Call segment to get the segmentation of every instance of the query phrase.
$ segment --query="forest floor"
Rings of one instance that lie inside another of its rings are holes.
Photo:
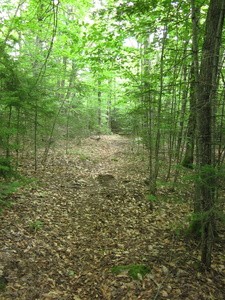
[[[148,161],[146,153],[132,142],[129,138],[115,135],[111,136],[102,136],[100,140],[89,138],[83,139],[79,145],[71,142],[66,155],[63,143],[50,153],[47,165],[39,168],[37,172],[33,172],[33,162],[29,155],[21,160],[21,172],[27,177],[38,179],[22,187],[11,197],[12,205],[0,215],[0,284],[6,283],[6,287],[0,291],[0,300],[16,299],[21,300],[49,299],[62,300],[91,300],[95,299],[116,300],[128,299],[132,300],[179,299],[206,299],[225,300],[225,288],[224,229],[220,231],[221,238],[216,242],[211,270],[203,273],[199,270],[200,248],[199,241],[182,234],[182,227],[187,223],[193,195],[188,181],[174,192],[165,185],[160,186],[152,208],[147,196],[148,188],[145,182],[148,175]],[[135,269],[134,265],[142,265],[150,267],[141,269],[149,271],[146,275],[140,273],[137,280],[131,276],[130,270]],[[124,266],[117,274],[111,272],[111,267]]]

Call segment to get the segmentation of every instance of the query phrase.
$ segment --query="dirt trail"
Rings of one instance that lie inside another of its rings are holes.
[[[22,300],[49,299],[67,300],[118,299],[212,299],[206,295],[217,293],[217,299],[223,299],[223,293],[220,286],[224,270],[213,277],[214,286],[203,285],[201,275],[193,275],[192,265],[187,263],[192,255],[192,245],[180,237],[175,237],[170,225],[177,220],[177,216],[185,212],[187,205],[166,202],[156,204],[153,212],[147,197],[147,187],[144,182],[147,176],[147,160],[131,151],[131,140],[118,136],[102,136],[100,140],[88,138],[82,141],[81,145],[71,144],[66,155],[62,145],[50,155],[47,166],[34,174],[29,158],[23,161],[27,166],[25,173],[40,180],[22,189],[14,197],[14,205],[1,215],[0,250],[0,277],[8,281],[7,287],[0,295],[0,299],[5,300],[15,299]],[[132,279],[126,272],[116,276],[109,271],[112,266],[144,263],[152,268],[152,272],[141,281]],[[206,298],[198,298],[200,292]],[[197,277],[193,284],[193,277]]]

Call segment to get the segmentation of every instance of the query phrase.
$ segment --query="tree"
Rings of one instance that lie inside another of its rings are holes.
[[[220,52],[221,41],[225,12],[225,4],[224,0],[211,0],[209,5],[206,22],[205,35],[202,50],[202,55],[199,78],[197,101],[197,161],[199,178],[197,182],[198,187],[196,199],[199,199],[201,210],[201,218],[202,232],[201,236],[202,250],[202,263],[208,268],[210,268],[214,236],[214,212],[216,182],[215,173],[214,156],[215,156],[213,143],[214,127],[214,113],[216,101],[216,95],[218,76],[218,67]]]

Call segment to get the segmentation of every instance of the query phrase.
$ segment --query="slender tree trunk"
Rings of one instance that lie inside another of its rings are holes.
[[[191,73],[190,94],[190,111],[188,121],[187,130],[186,141],[187,139],[186,145],[186,149],[184,157],[181,165],[187,168],[193,168],[194,158],[195,139],[196,123],[196,95],[197,97],[196,90],[196,80],[195,82],[196,75],[194,71],[194,66],[192,66],[191,69]]]
[[[68,154],[69,142],[69,126],[70,114],[69,110],[67,110],[67,114],[66,127],[66,154]]]
[[[221,104],[220,102],[221,110],[221,114],[219,122],[218,130],[217,128],[218,134],[217,138],[218,144],[218,156],[216,162],[217,166],[221,166],[222,162],[223,164],[224,151],[225,147],[223,145],[224,137],[224,133],[225,115],[225,100],[224,102],[225,96],[225,88],[224,88],[223,92],[221,96]],[[225,85],[225,80],[223,83],[225,87]]]
[[[19,160],[19,156],[20,140],[20,107],[18,107],[17,110],[17,126],[16,141],[15,139],[16,145],[16,169],[18,166]]]
[[[193,168],[194,156],[195,137],[196,125],[196,101],[198,94],[199,72],[199,59],[198,55],[199,51],[198,42],[198,27],[200,11],[200,7],[196,5],[195,0],[191,0],[192,22],[192,53],[193,63],[191,69],[191,75],[190,98],[190,113],[188,121],[187,138],[186,149],[184,157],[182,164],[183,166],[189,168]]]
[[[12,119],[12,107],[10,104],[9,109],[8,124],[8,128],[9,132],[7,133],[6,144],[6,158],[9,158],[10,156],[10,131]]]
[[[185,140],[185,131],[184,127],[186,122],[185,123],[185,118],[187,106],[188,92],[189,84],[190,86],[189,80],[187,74],[188,74],[188,70],[187,66],[183,66],[183,82],[186,83],[184,87],[184,89],[182,93],[182,103],[180,117],[179,128],[177,142],[175,153],[175,156],[177,165],[180,165],[184,150]],[[179,176],[179,170],[180,169],[176,168],[174,178],[173,185],[172,189],[174,189],[178,178]],[[186,46],[184,52],[184,57],[186,57]]]
[[[186,64],[183,68],[183,82],[186,83],[185,89],[183,90],[182,97],[182,103],[180,119],[179,125],[179,129],[177,142],[176,153],[175,153],[177,160],[178,164],[180,161],[181,154],[180,156],[182,141],[183,141],[184,125],[185,114],[186,110],[188,94],[188,90],[187,75],[187,67]],[[186,48],[185,46],[184,57],[186,57]]]
[[[154,152],[153,141],[154,141],[153,122],[153,114],[154,116],[153,107],[153,97],[150,92],[150,88],[149,77],[151,70],[151,64],[150,60],[146,58],[150,45],[148,36],[143,43],[143,50],[141,45],[140,48],[140,56],[145,58],[141,60],[140,70],[141,76],[141,100],[143,107],[145,107],[142,118],[142,134],[144,142],[149,152],[149,189],[151,194],[153,181],[152,180],[152,174],[154,174],[153,156]],[[135,132],[138,136],[140,132]]]
[[[112,127],[112,121],[111,112],[112,108],[111,110],[112,104],[112,82],[111,78],[108,82],[109,88],[108,98],[107,107],[108,123],[108,127],[111,133]]]
[[[98,134],[102,133],[101,132],[102,117],[101,116],[101,101],[102,103],[101,96],[101,82],[102,81],[98,80]]]
[[[35,106],[34,124],[34,157],[35,171],[37,171],[37,146],[38,140],[37,142],[38,128],[38,107],[37,100],[34,101],[36,101]]]
[[[162,46],[160,60],[160,82],[159,91],[158,106],[156,120],[157,126],[156,133],[156,137],[154,153],[155,158],[154,169],[152,173],[150,175],[150,193],[155,196],[157,191],[157,187],[156,183],[158,175],[159,169],[159,154],[161,138],[161,117],[162,103],[162,99],[164,84],[164,77],[163,79],[164,71],[164,55],[166,42],[167,34],[167,26],[164,27],[164,32],[162,42]]]
[[[102,99],[101,84],[101,80],[98,78],[97,85],[98,90],[97,90],[98,106],[98,133],[100,136],[101,131],[102,121]],[[101,52],[99,48],[98,50],[98,59],[100,65],[101,63]],[[100,77],[100,73],[99,76],[97,76]]]

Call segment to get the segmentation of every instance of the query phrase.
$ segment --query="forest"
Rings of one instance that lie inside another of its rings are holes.
[[[96,299],[115,300],[198,299],[225,300],[225,70],[225,0],[215,0],[0,0],[0,252],[0,299],[34,300],[38,299],[73,300],[89,300]]]

